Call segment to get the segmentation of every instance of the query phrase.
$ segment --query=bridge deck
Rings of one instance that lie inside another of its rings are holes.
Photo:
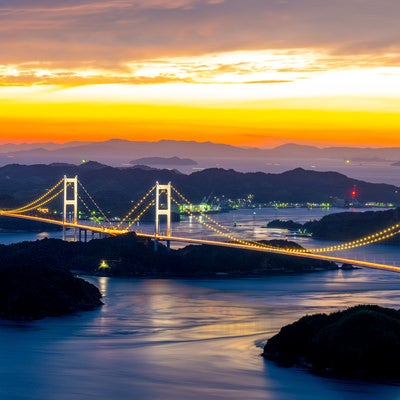
[[[264,252],[287,255],[291,256],[331,261],[341,263],[347,263],[358,266],[396,272],[400,272],[400,267],[372,262],[333,256],[310,253],[299,253],[294,250],[277,248],[276,249],[264,248],[255,244],[251,245],[242,244],[231,242],[225,242],[203,239],[198,239],[172,236],[148,234],[136,232],[136,236],[145,238],[154,239],[162,241],[168,241],[210,245]],[[95,232],[102,233],[114,236],[127,233],[132,231],[125,229],[119,229],[88,225],[79,223],[76,224],[69,222],[64,223],[63,221],[41,217],[12,213],[0,209],[0,215],[9,217],[18,218],[53,224],[68,228],[74,228],[88,230]]]

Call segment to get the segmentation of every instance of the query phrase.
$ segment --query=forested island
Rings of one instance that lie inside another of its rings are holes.
[[[168,251],[166,247],[159,243],[158,252],[154,252],[154,244],[152,240],[138,238],[133,232],[125,235],[92,240],[86,243],[82,242],[69,242],[58,239],[44,239],[32,242],[25,242],[8,245],[0,245],[0,265],[31,267],[37,265],[63,268],[92,274],[114,276],[153,277],[184,277],[189,278],[227,276],[254,276],[274,274],[291,274],[333,269],[339,268],[335,263],[322,260],[315,260],[278,254],[204,245],[190,245],[181,249]],[[302,248],[294,242],[274,240],[263,243],[281,247]]]
[[[0,245],[0,317],[11,319],[33,319],[64,314],[96,307],[101,304],[101,295],[96,287],[72,274],[71,271],[94,275],[107,276],[154,278],[193,278],[242,277],[313,272],[339,268],[336,264],[327,261],[245,250],[202,245],[190,245],[178,250],[169,250],[159,242],[157,253],[152,240],[138,238],[133,232],[125,235],[92,240],[88,242],[70,242],[57,239],[45,239],[8,245]],[[295,243],[286,241],[271,241],[263,243],[280,247],[302,248]]]
[[[295,322],[282,328],[279,333],[267,341],[262,355],[266,358],[273,360],[284,366],[298,365],[309,368],[316,373],[329,376],[359,378],[363,379],[400,381],[400,370],[397,365],[400,355],[400,311],[373,305],[360,305],[346,310],[329,314],[317,314],[303,317]]]
[[[352,240],[364,237],[400,223],[400,208],[390,209],[391,210],[379,211],[351,212],[334,213],[325,216],[321,219],[307,222],[303,224],[298,223],[291,220],[276,220],[270,221],[266,226],[270,228],[279,228],[286,229],[297,232],[304,235],[311,235],[313,238],[323,240]],[[396,236],[385,241],[385,243],[394,243],[399,244],[400,238]]]
[[[1,263],[0,270],[0,318],[19,320],[29,320],[72,313],[78,311],[89,310],[101,305],[101,294],[95,286],[84,280],[73,275],[70,271],[41,263],[40,258],[32,259],[30,264],[27,260],[16,263]]]

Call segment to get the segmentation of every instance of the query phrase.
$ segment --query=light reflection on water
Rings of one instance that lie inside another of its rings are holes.
[[[104,295],[104,306],[97,310],[73,316],[23,323],[0,322],[0,399],[11,400],[31,399],[36,400],[136,399],[189,400],[212,399],[313,399],[392,399],[400,398],[400,387],[321,378],[297,369],[282,369],[259,357],[264,341],[282,327],[303,315],[319,312],[330,312],[360,303],[370,303],[399,308],[400,300],[400,274],[363,269],[351,271],[334,271],[293,276],[254,279],[208,280],[140,280],[100,278],[87,278],[96,284]],[[218,215],[219,220],[233,226],[233,219],[239,220],[237,230],[258,239],[273,238],[283,234],[278,230],[267,231],[263,226],[269,220],[286,216],[304,222],[328,211],[302,209],[258,211],[255,218],[252,210]],[[350,257],[373,258],[377,261],[400,264],[400,248],[392,246],[373,245],[345,255]],[[2,234],[0,240],[29,240],[29,233],[23,236]],[[320,243],[303,238],[301,244],[321,247]],[[198,235],[196,223],[188,221],[187,225]],[[175,231],[184,230],[185,224],[174,224]]]
[[[302,223],[312,220],[318,220],[326,215],[350,210],[346,209],[332,208],[328,209],[324,208],[258,208],[256,209],[243,209],[232,211],[228,213],[213,214],[211,217],[227,228],[234,237],[249,240],[289,239],[294,241],[306,248],[328,247],[340,243],[339,241],[322,241],[314,240],[308,237],[290,237],[287,230],[266,228],[267,223],[275,219],[291,220]],[[329,254],[336,256],[374,262],[391,265],[400,265],[400,253],[397,247],[377,244]],[[190,217],[183,217],[182,222],[173,222],[172,231],[176,236],[190,237],[199,239],[226,240],[226,237],[217,234],[198,222],[197,220]],[[45,237],[62,238],[62,231],[54,232],[28,233],[0,233],[0,243],[5,244],[14,243],[26,240],[37,240]],[[154,233],[154,223],[142,223],[135,227],[139,232]],[[369,210],[377,211],[382,209],[367,208],[369,209],[353,209],[354,213]],[[173,248],[185,247],[185,243],[170,243]],[[161,231],[164,225],[161,224]]]
[[[144,399],[322,399],[376,399],[392,399],[400,397],[400,387],[328,379],[314,376],[306,371],[281,368],[259,357],[264,341],[278,331],[280,327],[306,314],[332,311],[365,302],[372,302],[398,308],[400,297],[400,274],[368,270],[334,271],[294,276],[253,279],[209,280],[139,280],[108,278],[88,278],[103,291],[105,305],[97,310],[67,317],[41,320],[30,323],[0,322],[0,398],[9,400],[32,399]]]

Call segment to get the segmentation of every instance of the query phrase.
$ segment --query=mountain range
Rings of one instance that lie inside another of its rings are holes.
[[[400,179],[397,166],[400,159],[400,148],[395,147],[389,148],[319,147],[294,144],[286,144],[271,149],[249,148],[206,142],[161,140],[157,142],[135,141],[114,139],[100,142],[70,142],[62,144],[55,143],[9,144],[0,145],[0,165],[6,165],[11,163],[30,164],[44,163],[48,164],[56,162],[78,164],[85,160],[95,160],[101,163],[116,167],[131,166],[131,161],[144,159],[150,166],[153,159],[164,159],[165,163],[160,165],[168,168],[177,167],[181,172],[188,173],[208,168],[217,168],[234,169],[241,172],[253,172],[257,171],[274,173],[278,173],[298,167],[319,171],[336,171],[357,179],[373,182],[382,182],[400,185]],[[166,160],[170,158],[190,158],[194,163],[173,166]]]
[[[269,149],[243,147],[207,142],[163,140],[157,142],[145,141],[134,141],[115,139],[105,141],[95,142],[68,142],[63,144],[50,142],[42,143],[28,143],[16,144],[10,143],[0,145],[0,155],[2,163],[8,158],[14,158],[19,162],[21,158],[30,159],[41,158],[35,161],[50,162],[60,161],[69,162],[78,162],[83,159],[88,159],[102,161],[111,161],[128,162],[134,157],[176,157],[188,156],[201,158],[216,157],[256,157],[279,158],[283,157],[299,159],[332,159],[380,162],[395,162],[400,160],[400,147],[365,148],[355,147],[331,147],[321,148],[314,146],[294,144],[289,143]]]
[[[172,182],[174,186],[194,203],[208,196],[234,200],[248,198],[250,194],[254,203],[265,203],[273,201],[288,202],[331,202],[335,198],[347,200],[351,199],[351,191],[357,187],[357,199],[361,202],[380,202],[400,204],[400,191],[398,187],[387,184],[377,184],[353,179],[336,172],[320,172],[306,170],[299,168],[279,174],[261,173],[244,173],[232,170],[212,168],[187,174],[174,170],[135,167],[127,168],[110,167],[96,162],[87,162],[80,165],[58,163],[50,164],[24,165],[12,164],[0,168],[0,209],[21,205],[34,200],[50,188],[65,175],[70,177],[78,175],[80,180],[99,205],[113,216],[124,216],[131,206],[135,203],[158,181],[162,183]]]

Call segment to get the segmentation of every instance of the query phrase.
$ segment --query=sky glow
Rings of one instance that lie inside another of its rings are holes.
[[[159,0],[83,1],[75,0],[68,2],[42,0],[34,1],[0,1],[0,44],[3,50],[0,56],[0,142],[91,140],[103,140],[116,137],[137,140],[182,139],[267,147],[289,141],[326,145],[337,144],[383,146],[400,146],[400,54],[397,21],[400,5],[396,0],[334,0],[330,1],[302,0],[253,0],[246,2],[235,0]]]

